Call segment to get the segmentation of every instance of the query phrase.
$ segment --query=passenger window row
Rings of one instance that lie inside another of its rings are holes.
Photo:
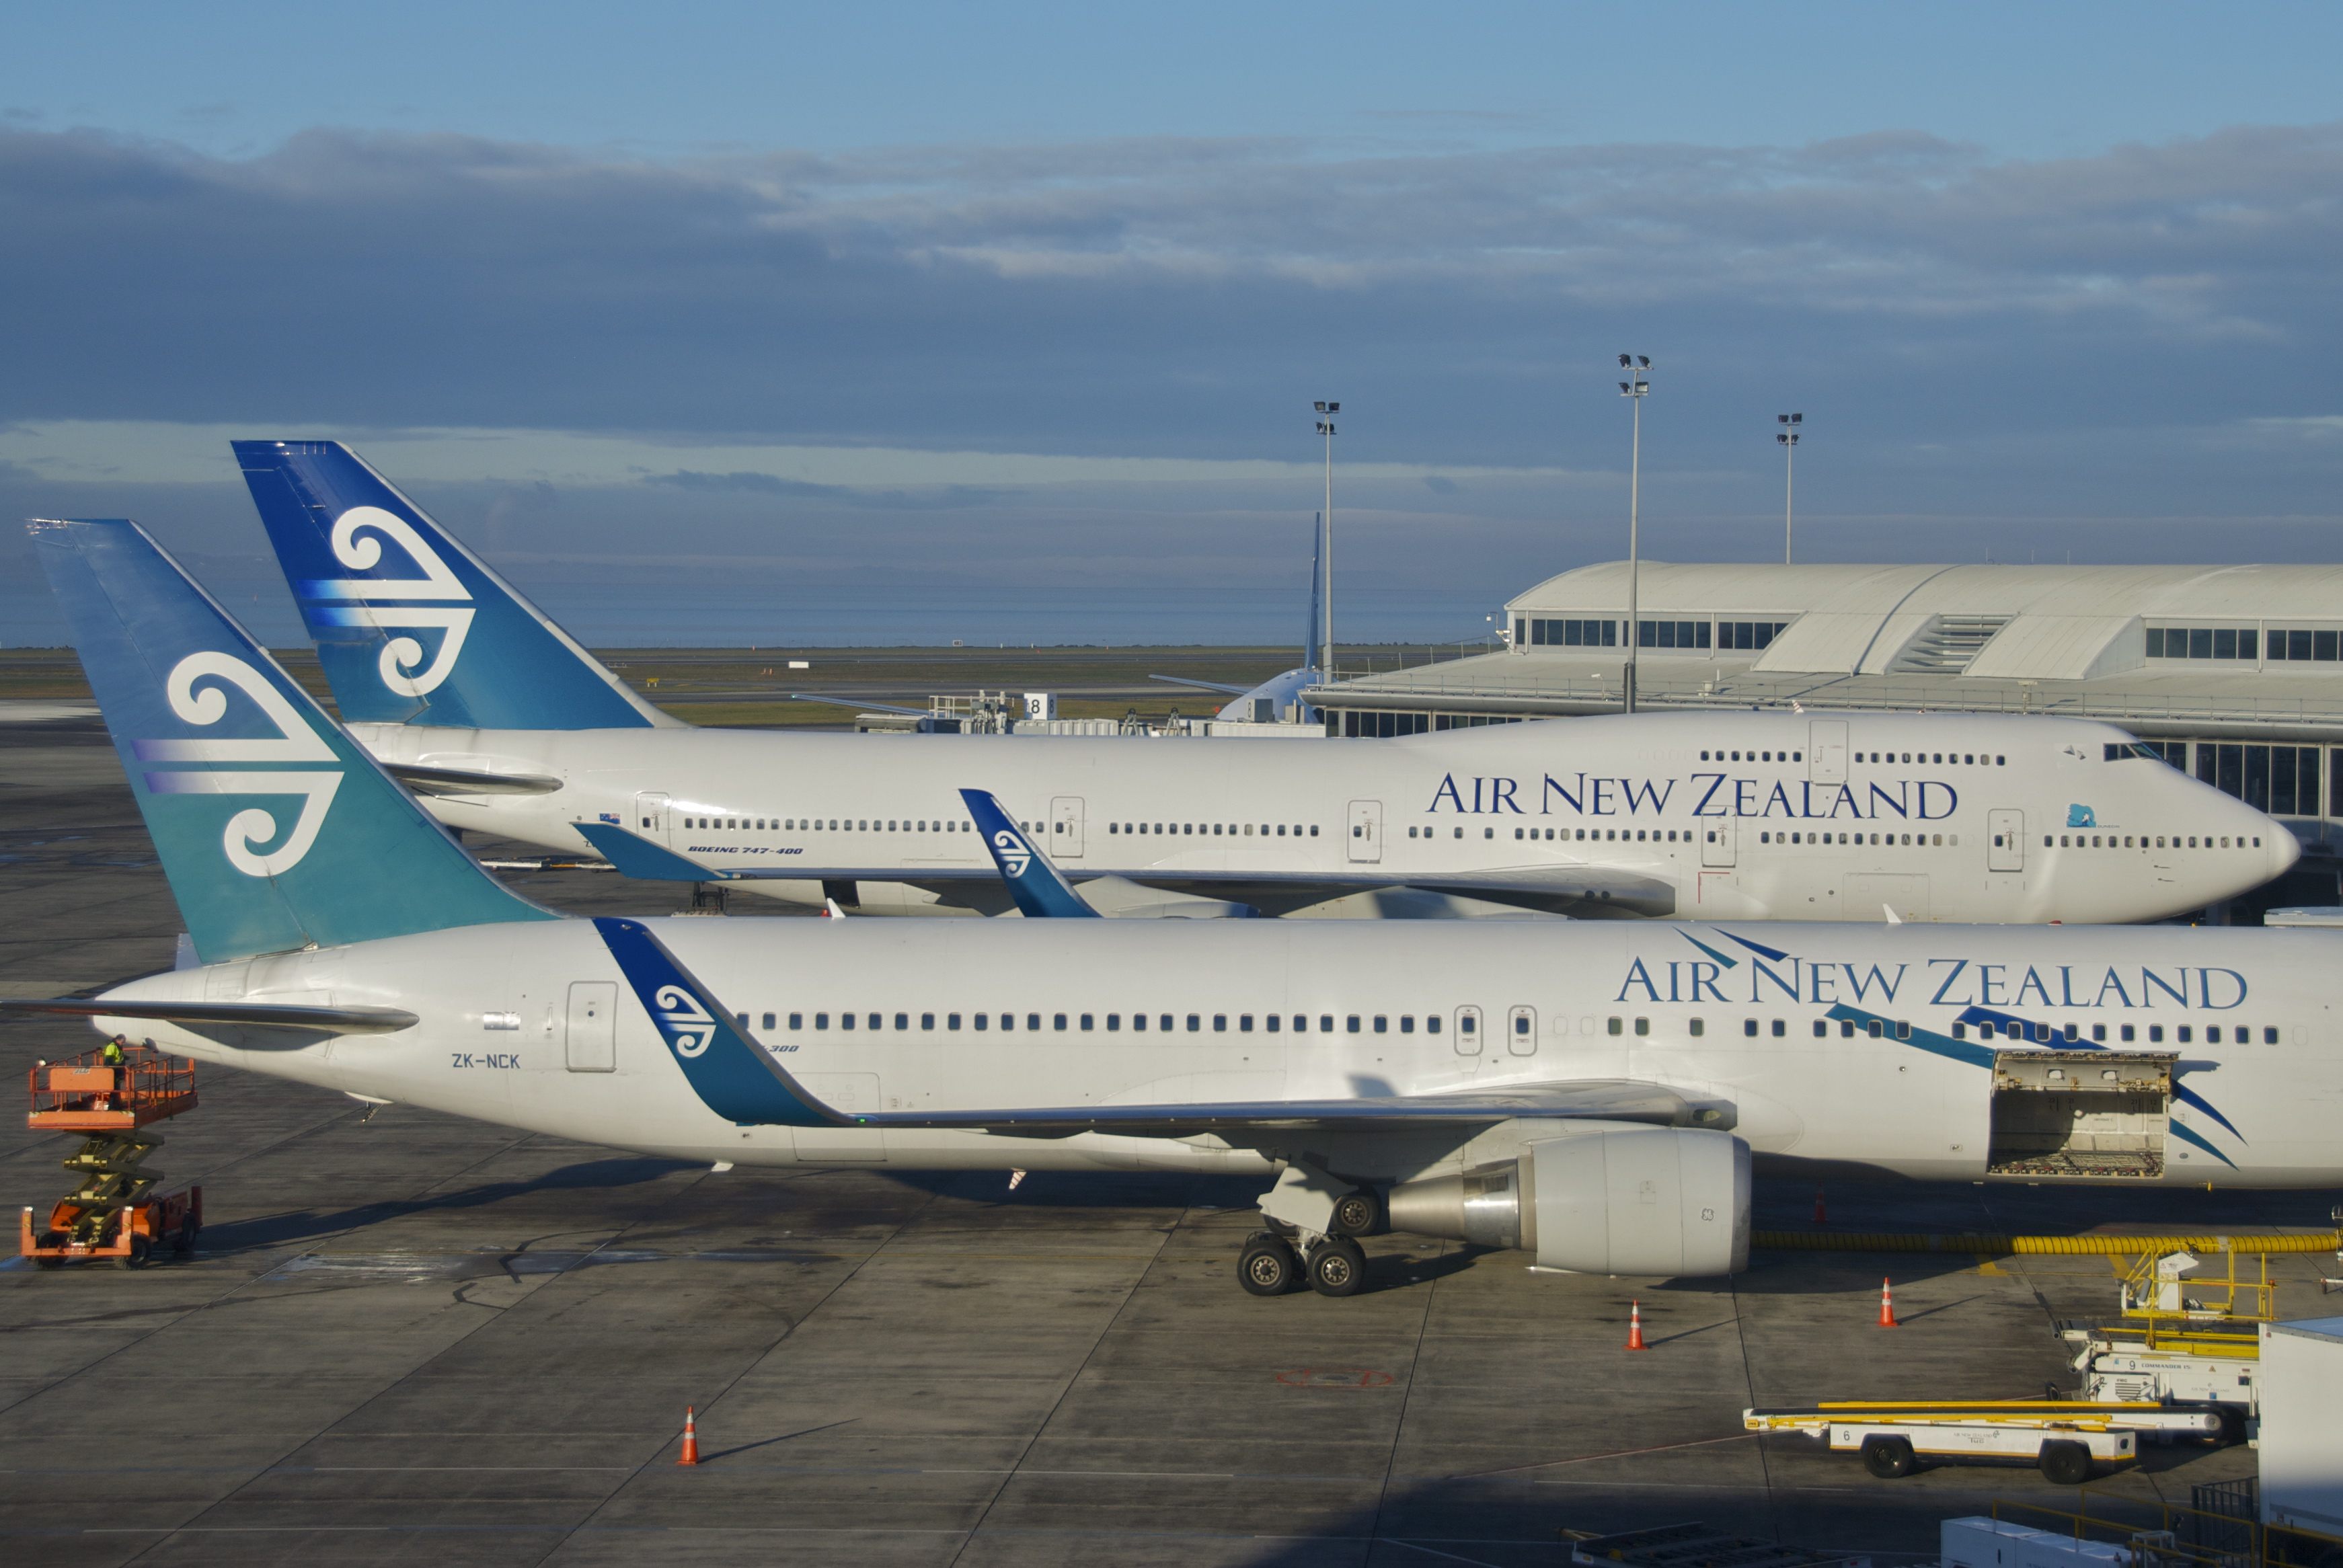
[[[1859,1032],[1871,1039],[1892,1038],[1908,1041],[1913,1028],[1908,1020],[1838,1020],[1836,1032],[1840,1038],[1855,1038]],[[2031,1026],[2031,1043],[2046,1045],[2078,1042],[2082,1038],[2081,1026],[2069,1022],[2061,1028],[2041,1023]],[[2029,1039],[2026,1025],[1985,1021],[1976,1025],[1979,1040],[2006,1039],[2016,1042]],[[2245,1044],[2253,1040],[2253,1026],[2204,1026],[2205,1043],[2223,1044],[2225,1029],[2231,1043]],[[2138,1025],[2113,1025],[2119,1043],[2135,1043],[2137,1038]],[[2096,1044],[2108,1043],[2111,1025],[2089,1025],[2089,1040]],[[1815,1019],[1810,1025],[1814,1038],[1827,1038],[1832,1032],[1832,1020]],[[2276,1045],[2281,1042],[2281,1029],[2274,1026],[2261,1026],[2261,1043]],[[2149,1025],[2146,1027],[2148,1044],[2162,1044],[2166,1039],[2166,1025]],[[1787,1036],[1786,1020],[1773,1019],[1765,1032],[1776,1039]],[[2195,1026],[2174,1026],[2177,1043],[2194,1043]],[[1766,1020],[1745,1019],[1744,1036],[1756,1039]],[[1969,1039],[1969,1026],[1957,1021],[1950,1027],[1954,1040]],[[1692,1032],[1700,1033],[1699,1020],[1694,1020]],[[1619,1033],[1614,1019],[1611,1032]]]
[[[1286,837],[1305,837],[1303,825],[1264,824],[1180,823],[1111,822],[1106,826],[1110,835],[1237,836]],[[1321,833],[1317,825],[1309,825],[1306,836],[1315,838]]]
[[[2046,834],[2043,840],[2044,847],[2166,849],[2167,845],[2166,836],[2155,836],[2152,847],[2147,835],[2130,836],[2078,834],[2054,836]],[[2198,849],[2200,845],[2198,837],[2173,835],[2170,839],[2169,848]],[[2203,836],[2201,848],[2231,849],[2231,836],[2221,836],[2217,841],[2212,835]],[[2234,847],[2239,849],[2262,847],[2260,836],[2237,836]]]
[[[1951,835],[1919,833],[1891,834],[1869,833],[1867,842],[1874,846],[1938,847],[1958,847],[1959,834]],[[1842,832],[1834,839],[1831,833],[1795,832],[1786,833],[1760,831],[1759,843],[1849,844],[1851,836]],[[1865,833],[1855,833],[1851,842],[1860,845],[1866,841]]]
[[[925,819],[787,819],[752,818],[729,815],[711,816],[697,815],[684,817],[682,826],[687,829],[717,831],[882,831],[956,832],[971,830],[972,824],[966,820]]]
[[[1737,750],[1727,751],[1719,749],[1713,753],[1707,750],[1700,751],[1700,760],[1714,761],[1803,761],[1803,751]]]
[[[1339,1031],[1351,1034],[1394,1032],[1406,1036],[1418,1033],[1418,1015],[1340,1015]],[[810,1014],[812,1030],[861,1030],[874,1032],[888,1030],[890,1015],[884,1012],[819,1011]],[[1100,1014],[1026,1012],[1021,1028],[1030,1032],[1050,1031],[1094,1032],[1099,1027]],[[965,1024],[973,1031],[1015,1031],[1020,1028],[1018,1012],[942,1013],[944,1032],[959,1032]],[[1286,1032],[1289,1014],[1234,1014],[1234,1032]],[[1127,1018],[1131,1032],[1148,1032],[1151,1015],[1158,1033],[1179,1031],[1182,1015],[1134,1013]],[[1210,1032],[1230,1033],[1232,1014],[1184,1014],[1185,1032]],[[1443,1015],[1428,1013],[1421,1019],[1422,1032],[1433,1037],[1443,1034]],[[1120,1032],[1125,1028],[1125,1015],[1112,1011],[1102,1016],[1105,1032]],[[891,1013],[892,1031],[912,1031],[912,1013]],[[1317,1014],[1317,1032],[1338,1032],[1338,1015]],[[1290,1014],[1291,1032],[1310,1032],[1311,1014]],[[787,1028],[794,1032],[806,1030],[808,1014],[793,1011],[787,1014]],[[1459,1019],[1459,1032],[1469,1036],[1477,1033],[1477,1020],[1469,1012]],[[917,1030],[935,1032],[939,1014],[920,1012]],[[775,1030],[776,1013],[762,1013],[762,1029]],[[742,1029],[749,1028],[749,1013],[736,1014]]]

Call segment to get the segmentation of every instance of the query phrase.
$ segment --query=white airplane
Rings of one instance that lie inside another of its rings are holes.
[[[2331,996],[2335,939],[2323,931],[1644,922],[1172,923],[1075,919],[975,924],[561,918],[498,884],[133,524],[44,521],[34,534],[202,961],[85,1000],[0,1002],[9,1011],[79,1015],[193,1059],[591,1142],[729,1167],[1213,1171],[1262,1177],[1270,1227],[1246,1242],[1238,1275],[1245,1289],[1351,1294],[1365,1276],[1356,1235],[1380,1227],[1521,1250],[1540,1268],[1632,1275],[1716,1276],[1745,1266],[1755,1163],[1920,1180],[2317,1188],[2343,1183],[2332,1106],[2343,1059]],[[986,837],[1008,866],[1047,859],[1003,819]]]
[[[959,803],[959,785],[985,779],[1078,882],[1116,878],[1091,897],[1123,912],[1291,912],[1371,890],[1418,890],[1418,908],[1470,900],[1563,914],[1824,920],[2022,922],[2150,921],[2218,903],[2281,874],[2301,852],[2282,825],[2150,756],[2113,726],[2058,719],[1890,714],[1827,719],[1777,713],[1674,713],[1490,726],[1378,742],[813,735],[692,729],[652,708],[339,443],[262,442],[235,446],[350,731],[445,823],[572,854],[588,845],[626,873],[661,879],[728,880],[773,897],[867,912],[1001,912],[1008,903]]]

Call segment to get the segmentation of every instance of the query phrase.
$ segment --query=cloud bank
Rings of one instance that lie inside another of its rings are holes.
[[[2302,558],[2338,511],[2343,126],[2261,126],[2058,160],[2013,160],[1902,130],[1795,147],[1648,145],[1461,152],[1242,137],[764,153],[663,161],[473,137],[310,131],[249,160],[95,132],[0,132],[0,321],[11,349],[0,422],[15,424],[0,498],[38,511],[131,506],[96,473],[42,461],[43,427],[68,421],[244,424],[251,434],[342,430],[395,475],[400,432],[538,431],[678,449],[583,485],[501,465],[491,438],[468,478],[441,477],[450,518],[511,553],[612,555],[648,515],[686,552],[823,560],[834,568],[1072,581],[1080,560],[1242,564],[1317,501],[1306,466],[1215,480],[1004,482],[980,456],[1310,465],[1312,397],[1343,401],[1339,458],[1383,474],[1345,496],[1362,532],[1345,567],[1477,606],[1614,545],[1626,443],[1610,367],[1621,348],[1654,356],[1644,502],[1654,554],[1743,556],[1780,502],[1773,413],[1803,410],[1801,537],[1844,558],[1911,558],[2077,548],[2087,558]],[[865,478],[723,457],[726,447],[937,454]],[[215,520],[221,549],[245,516],[223,454],[216,487],[185,475],[176,502]],[[2296,519],[2207,531],[2202,519]]]

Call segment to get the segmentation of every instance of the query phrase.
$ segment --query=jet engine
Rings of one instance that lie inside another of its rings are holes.
[[[1520,1157],[1444,1176],[1399,1183],[1387,1195],[1390,1229],[1533,1252],[1540,1267],[1590,1273],[1694,1277],[1730,1274],[1745,1269],[1750,1235],[1751,1155],[1745,1141],[1719,1131],[1580,1122],[1571,1131],[1527,1144]]]

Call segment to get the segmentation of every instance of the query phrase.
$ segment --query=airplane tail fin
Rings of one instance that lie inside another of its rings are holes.
[[[521,730],[684,726],[638,697],[538,608],[339,442],[252,440],[231,443],[346,720]]]
[[[206,962],[474,924],[560,919],[499,885],[323,713],[313,699],[142,529],[127,520],[39,520],[30,526],[36,550],[72,628],[75,646],[200,958]]]
[[[1020,911],[1028,918],[1101,918],[1098,911],[1084,901],[1048,859],[1016,825],[991,793],[963,789],[960,792]]]

